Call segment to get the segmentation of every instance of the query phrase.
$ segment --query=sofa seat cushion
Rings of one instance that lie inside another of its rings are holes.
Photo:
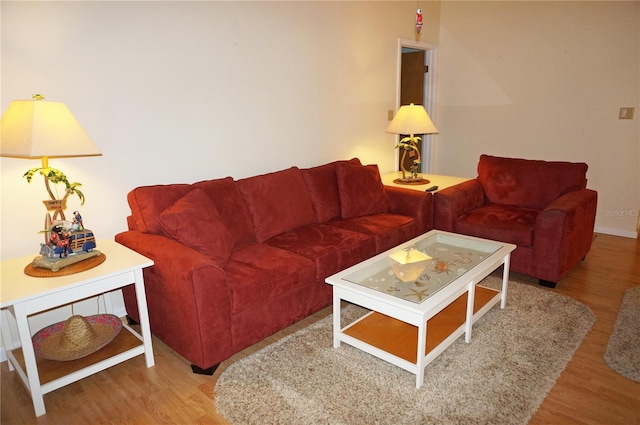
[[[377,254],[398,245],[418,235],[419,233],[418,224],[414,218],[396,214],[385,213],[346,219],[339,219],[331,221],[329,225],[343,229],[361,233],[375,237],[376,250]]]
[[[521,207],[491,204],[489,204],[471,211],[457,218],[454,223],[454,231],[458,233],[515,244],[519,246],[529,247],[533,245],[533,230],[535,226],[536,219],[540,212],[539,210]]]
[[[225,267],[230,294],[232,311],[236,313],[250,307],[267,303],[271,299],[298,286],[306,285],[310,281],[315,281],[316,269],[314,261],[292,252],[265,244],[255,243],[245,246],[233,252]]]
[[[327,225],[319,224],[303,227],[274,237],[267,241],[268,244],[301,255],[314,261],[316,265],[316,275],[317,279],[323,279],[374,255],[375,251],[375,240],[367,235]]]
[[[192,248],[213,259],[220,265],[224,266],[228,260],[234,244],[233,238],[222,221],[220,214],[207,195],[201,190],[196,188],[177,201],[160,215],[159,220],[162,227],[172,238],[187,246]]]
[[[316,223],[316,214],[303,176],[299,168],[293,167],[285,170],[247,178],[236,181],[241,193],[248,207],[254,226],[257,242],[263,242],[274,236],[296,228]]]

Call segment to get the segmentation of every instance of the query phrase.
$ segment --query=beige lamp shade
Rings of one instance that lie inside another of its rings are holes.
[[[401,106],[397,113],[389,125],[386,130],[387,133],[412,135],[417,134],[431,134],[438,133],[438,131],[432,122],[425,109],[422,105],[416,105],[412,104]]]
[[[102,154],[63,102],[44,101],[40,96],[34,100],[15,100],[11,102],[1,120],[1,130],[0,135],[1,149],[0,156],[6,157],[27,158],[97,156]]]

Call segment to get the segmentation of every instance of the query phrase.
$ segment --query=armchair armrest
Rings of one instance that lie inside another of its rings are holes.
[[[411,217],[415,217],[419,224],[419,229],[425,232],[433,229],[433,196],[431,193],[392,186],[384,186],[389,204],[390,212]]]
[[[115,236],[116,241],[154,260],[154,266],[144,269],[145,286],[152,332],[160,337],[171,347],[197,366],[206,369],[231,355],[231,300],[225,272],[214,260],[172,239],[160,235],[143,233],[138,231],[126,231]],[[123,289],[127,312],[134,320],[138,319],[137,303],[135,299],[135,293],[128,286]],[[201,325],[208,328],[206,332],[201,331]]]
[[[470,211],[483,205],[485,201],[484,191],[477,179],[472,179],[458,184],[439,191],[434,194],[434,213],[433,224],[436,229],[447,231],[454,231],[454,223],[456,218]]]
[[[591,246],[593,235],[597,204],[597,192],[589,189],[581,189],[562,195],[546,207],[537,217],[534,232],[534,257],[537,270],[536,274],[539,278],[553,282],[557,282],[586,255]]]

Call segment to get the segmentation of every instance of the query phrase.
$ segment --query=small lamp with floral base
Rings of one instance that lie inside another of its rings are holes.
[[[422,184],[429,183],[429,180],[420,177],[418,173],[418,169],[421,162],[421,155],[418,143],[422,138],[416,135],[423,134],[434,134],[439,132],[432,122],[425,109],[422,105],[416,105],[412,104],[401,106],[397,113],[387,128],[385,132],[402,135],[410,135],[401,139],[396,146],[402,152],[400,161],[402,174],[402,178],[394,180],[394,183],[405,184]],[[414,160],[408,171],[405,166],[405,161],[407,155]]]

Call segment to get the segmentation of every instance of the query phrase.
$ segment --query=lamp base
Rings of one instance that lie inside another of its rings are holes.
[[[417,178],[398,178],[393,180],[393,183],[407,185],[419,185],[426,184],[430,183],[430,180],[419,177]]]

